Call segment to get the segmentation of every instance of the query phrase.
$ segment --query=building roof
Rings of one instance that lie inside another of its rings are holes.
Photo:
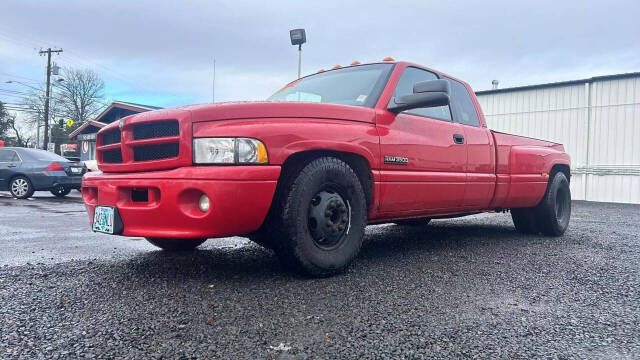
[[[83,124],[67,136],[71,139],[72,139],[82,132],[85,129],[89,126],[94,126],[100,128],[102,128],[108,124],[92,120],[89,120]]]
[[[100,121],[104,117],[114,108],[120,108],[132,111],[137,113],[154,110],[162,109],[162,107],[153,106],[134,103],[122,101],[113,101],[110,105],[105,108],[94,120],[87,121],[71,133],[69,136],[70,140],[74,138],[90,125],[97,126],[95,127],[101,128],[107,125],[105,122]]]
[[[133,111],[140,112],[162,109],[161,107],[152,106],[132,103],[121,101],[113,101],[110,105],[101,112],[95,119],[96,121],[100,121],[102,117],[103,117],[112,109],[117,107],[122,108]]]
[[[549,83],[537,84],[514,87],[494,89],[489,90],[475,91],[476,95],[482,95],[505,92],[525,90],[531,90],[535,89],[555,87],[572,85],[576,85],[598,81],[621,79],[637,77],[640,77],[640,72],[633,72],[629,73],[625,73],[592,77],[590,78]]]
[[[129,102],[122,101],[118,100],[119,101],[113,101],[113,103],[125,104],[128,105],[137,107],[144,108],[151,110],[156,110],[163,109],[162,107],[147,105]]]

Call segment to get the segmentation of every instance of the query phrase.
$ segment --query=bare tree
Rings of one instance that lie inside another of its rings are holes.
[[[9,113],[2,102],[0,102],[0,137],[6,141],[6,145],[10,146],[29,147],[33,145],[34,136],[29,125],[18,121],[15,115]]]
[[[6,109],[3,102],[0,101],[0,139],[4,139],[9,136],[8,135],[8,131],[11,127],[11,115]]]
[[[104,83],[102,79],[94,72],[88,69],[82,69],[64,68],[63,73],[64,81],[55,85],[56,91],[54,95],[58,102],[60,115],[64,117],[73,119],[76,123],[81,124],[89,120],[96,115],[103,105],[100,101],[103,97]]]
[[[52,87],[49,109],[50,116],[49,120],[51,132],[51,138],[57,153],[60,144],[69,142],[68,135],[79,126],[91,119],[104,107],[101,101],[103,95],[104,83],[96,73],[87,69],[64,68],[63,73],[64,81],[55,83]],[[32,90],[25,100],[25,104],[30,116],[28,123],[35,128],[38,121],[44,125],[44,106],[46,99],[44,88],[40,90]],[[75,124],[71,127],[65,126],[59,128],[58,121],[71,118]]]

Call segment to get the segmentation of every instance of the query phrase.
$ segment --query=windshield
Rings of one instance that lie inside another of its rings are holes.
[[[305,77],[289,84],[271,96],[266,100],[273,101],[312,102],[374,107],[387,81],[394,64],[371,64],[344,68],[320,73]]]

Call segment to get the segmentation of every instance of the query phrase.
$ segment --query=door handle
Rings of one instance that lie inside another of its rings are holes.
[[[14,164],[13,164],[9,164],[8,167],[10,168],[14,168],[18,166]]]
[[[454,143],[457,144],[464,144],[464,136],[459,134],[454,134],[453,137]]]

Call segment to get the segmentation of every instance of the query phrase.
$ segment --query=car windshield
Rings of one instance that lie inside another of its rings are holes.
[[[376,104],[394,64],[370,64],[350,67],[323,72],[302,78],[289,84],[271,96],[267,100],[272,101],[313,102],[372,107]]]

